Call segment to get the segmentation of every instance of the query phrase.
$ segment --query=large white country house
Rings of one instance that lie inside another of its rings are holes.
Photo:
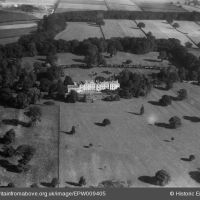
[[[78,83],[76,82],[74,82],[74,85],[68,85],[68,93],[73,90],[74,91],[76,91],[78,93],[97,92],[99,92],[106,89],[113,90],[115,90],[119,88],[120,86],[119,82],[117,81],[119,80],[113,81],[96,82],[95,82],[92,80],[88,81],[88,80]]]

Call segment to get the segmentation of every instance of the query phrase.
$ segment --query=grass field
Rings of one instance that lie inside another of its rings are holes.
[[[186,42],[191,42],[191,40],[183,33],[176,30],[170,25],[165,21],[161,20],[137,20],[137,23],[142,22],[145,24],[145,28],[143,29],[146,33],[151,32],[155,37],[159,39],[160,38],[166,38],[166,39],[170,38],[174,38],[180,40],[181,44],[184,45],[185,45]],[[193,22],[187,22],[188,24],[192,23],[193,25]],[[197,46],[193,44],[193,47],[195,47]],[[195,32],[196,30],[196,26],[194,30]],[[193,30],[194,29],[189,30],[192,32]],[[181,23],[181,21],[178,22]]]
[[[56,40],[60,39],[67,40],[77,40],[81,41],[85,39],[93,37],[102,38],[103,36],[100,29],[96,24],[83,22],[68,22],[67,25],[66,29],[58,34],[55,38]]]
[[[177,84],[172,91],[163,91],[154,89],[148,98],[142,98],[110,103],[106,102],[94,102],[94,104],[84,104],[80,103],[74,104],[61,104],[61,110],[60,161],[60,181],[62,187],[69,186],[66,182],[77,182],[82,175],[86,178],[87,186],[96,185],[103,180],[114,179],[122,181],[129,182],[132,187],[152,187],[152,185],[142,182],[137,179],[141,176],[153,176],[157,170],[164,169],[170,173],[172,180],[168,186],[171,187],[199,187],[199,184],[190,177],[189,173],[197,171],[200,164],[199,147],[200,137],[198,131],[200,127],[200,123],[195,123],[183,119],[182,116],[199,116],[200,104],[199,96],[200,94],[200,87],[187,84]],[[181,102],[173,102],[171,106],[163,107],[152,105],[147,101],[151,100],[156,101],[164,94],[169,94],[176,97],[176,91],[181,88],[186,88],[189,93],[189,99]],[[159,122],[166,122],[174,115],[181,117],[183,126],[175,130],[159,127],[149,124],[152,118]],[[111,125],[106,127],[99,127],[93,123],[100,122],[105,118],[111,119]],[[180,158],[187,158],[190,154],[194,154],[197,158],[192,162],[184,162]],[[75,136],[66,135],[64,132],[69,131],[73,125],[77,126]],[[135,115],[143,103],[146,110],[144,116]],[[171,136],[176,139],[170,142]],[[88,148],[89,143],[94,146]]]
[[[58,121],[59,111],[57,106],[54,107],[42,106],[42,121],[33,128],[25,128],[19,125],[18,126],[6,125],[1,121],[4,119],[17,119],[24,122],[29,120],[27,118],[23,113],[23,110],[19,110],[6,108],[0,108],[1,118],[0,116],[1,123],[0,132],[1,136],[8,130],[11,128],[14,128],[16,132],[16,142],[14,143],[14,147],[21,145],[26,144],[30,145],[36,148],[36,153],[30,163],[32,169],[27,173],[20,173],[20,174],[8,171],[1,166],[0,169],[1,185],[5,185],[10,182],[12,182],[18,187],[28,187],[32,184],[35,183],[39,184],[41,182],[50,182],[53,178],[58,176]],[[6,159],[12,163],[16,163],[16,159]],[[0,165],[2,165],[4,159],[6,158],[0,157]]]

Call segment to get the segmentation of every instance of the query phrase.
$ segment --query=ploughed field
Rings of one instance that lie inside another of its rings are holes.
[[[6,131],[10,130],[12,127],[16,133],[16,142],[12,145],[15,149],[20,145],[29,145],[35,148],[36,152],[34,156],[30,162],[31,168],[29,172],[23,173],[16,173],[12,167],[6,169],[5,164],[6,160],[12,164],[17,164],[17,158],[5,158],[0,155],[0,171],[1,185],[6,185],[11,182],[15,184],[16,187],[30,187],[31,184],[35,183],[39,185],[51,182],[52,178],[58,178],[58,134],[59,122],[58,124],[59,116],[59,110],[57,106],[41,106],[42,111],[42,115],[41,122],[36,125],[35,127],[29,128],[24,127],[20,125],[14,126],[9,120],[15,119],[21,122],[27,122],[30,120],[24,114],[25,110],[19,110],[10,108],[6,108],[0,107],[0,119],[1,123],[0,130],[0,138],[4,135]],[[6,124],[1,120],[7,120],[8,122]],[[4,147],[0,143],[0,148]]]
[[[184,116],[193,116],[200,117],[200,101],[199,97],[200,93],[200,87],[184,83],[175,84],[174,90],[166,91],[154,89],[148,98],[136,98],[129,100],[122,100],[118,102],[106,102],[100,101],[89,104],[82,103],[70,104],[62,103],[60,117],[60,163],[59,167],[60,177],[60,187],[71,186],[65,182],[73,182],[77,183],[80,177],[84,175],[88,187],[92,185],[97,186],[101,181],[108,180],[116,180],[128,182],[131,187],[155,187],[139,180],[139,176],[154,176],[155,172],[161,169],[167,170],[171,176],[172,180],[167,187],[199,187],[199,183],[194,180],[200,165],[199,147],[200,137],[199,132],[200,122],[193,122],[183,119]],[[165,107],[150,104],[148,101],[157,101],[165,93],[176,97],[176,91],[181,88],[187,88],[189,95],[189,99],[182,101],[173,101],[172,105]],[[154,122],[168,123],[169,118],[175,115],[179,116],[182,121],[182,126],[177,129],[170,129],[162,127],[158,127],[152,124]],[[104,127],[96,125],[94,123],[100,123],[105,117],[111,120],[111,125]],[[182,158],[188,158],[189,154],[193,154],[197,157],[193,162],[187,162],[180,159]],[[77,127],[75,135],[69,135],[65,133],[69,131],[73,125]],[[142,104],[144,105],[145,110],[145,114],[142,116],[137,115]],[[173,142],[169,139],[174,136]]]

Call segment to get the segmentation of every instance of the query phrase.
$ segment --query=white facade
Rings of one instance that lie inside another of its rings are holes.
[[[74,85],[68,85],[68,93],[73,90],[77,92],[78,93],[92,92],[93,91],[99,92],[106,89],[113,90],[115,90],[119,88],[120,86],[119,81],[118,83],[118,79],[117,81],[107,81],[101,82],[87,81],[79,83],[79,84],[75,82]]]

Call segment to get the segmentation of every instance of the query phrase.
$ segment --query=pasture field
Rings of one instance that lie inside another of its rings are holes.
[[[17,173],[11,170],[7,169],[7,170],[3,167],[6,159],[11,163],[17,164],[16,158],[10,158],[8,159],[1,156],[0,161],[0,169],[1,185],[5,185],[12,181],[17,187],[30,187],[31,184],[35,183],[39,184],[42,182],[50,182],[53,178],[58,177],[58,131],[59,125],[58,121],[59,117],[59,110],[57,106],[41,106],[42,112],[42,121],[32,128],[26,128],[20,125],[16,126],[9,124],[5,124],[1,121],[7,119],[17,119],[21,121],[26,122],[30,120],[24,115],[24,110],[19,110],[8,108],[4,108],[0,107],[1,118],[0,116],[1,123],[0,132],[1,138],[5,132],[12,128],[16,131],[16,140],[13,146],[16,147],[20,145],[29,145],[35,147],[36,153],[30,163],[32,169],[26,173]],[[1,146],[2,149],[2,143]]]
[[[190,38],[191,38],[192,42],[193,40],[195,44],[196,44],[200,43],[200,27],[197,23],[190,21],[192,22],[186,21],[173,21],[176,22],[181,26],[176,30],[178,30],[185,34]]]
[[[106,39],[109,39],[113,37],[145,37],[144,33],[138,28],[137,27],[134,21],[130,20],[104,20],[106,25],[102,26],[102,30]]]
[[[191,42],[191,40],[184,34],[180,32],[175,29],[165,21],[161,20],[137,20],[137,23],[142,22],[145,24],[145,28],[142,29],[146,32],[146,33],[151,32],[157,39],[164,38],[164,39],[173,38],[180,40],[181,44],[184,45],[185,45],[186,42]],[[197,46],[193,44],[193,47],[195,47]],[[190,25],[190,22],[186,22],[189,23]],[[182,22],[180,21],[179,21],[180,23]]]
[[[136,98],[129,100],[122,100],[119,102],[110,102],[96,101],[92,104],[77,103],[75,104],[61,104],[60,126],[61,130],[60,139],[60,187],[71,186],[65,182],[77,182],[81,176],[85,177],[88,186],[97,186],[99,182],[112,179],[128,182],[131,187],[157,187],[144,182],[137,179],[141,176],[154,176],[155,172],[161,169],[165,169],[170,173],[172,180],[167,187],[199,187],[199,183],[194,180],[193,173],[198,173],[198,169],[200,164],[199,147],[200,137],[199,132],[200,124],[183,119],[183,116],[195,116],[199,117],[200,105],[199,94],[200,96],[200,90],[199,86],[195,86],[184,83],[177,83],[173,90],[167,91],[153,89],[152,93],[146,98]],[[168,94],[176,97],[176,91],[181,88],[187,88],[189,95],[189,99],[182,101],[173,101],[172,105],[165,107],[158,106],[148,103],[148,101],[157,101],[162,95]],[[179,116],[182,120],[182,127],[174,130],[162,127],[158,127],[152,124],[154,121],[167,123],[170,117],[175,115]],[[111,120],[111,126],[103,127],[94,124],[98,122],[102,122],[105,117]],[[188,158],[189,154],[194,154],[196,158],[193,162],[185,162],[180,158]],[[75,136],[67,135],[66,132],[71,130],[72,125],[77,126]],[[136,114],[143,103],[146,112],[142,117]],[[174,141],[169,140],[174,136]]]
[[[57,13],[61,12],[77,10],[107,10],[107,6],[106,6],[104,1],[102,0],[97,0],[93,1],[89,0],[73,0],[75,1],[69,0],[61,0],[58,5],[57,9],[56,10]]]
[[[60,39],[67,40],[77,40],[81,41],[85,39],[95,37],[100,38],[104,37],[103,36],[101,32],[100,27],[93,23],[81,22],[68,22],[67,25],[66,29],[58,34],[57,34],[55,38],[56,40]]]
[[[110,64],[121,64],[125,62],[127,61],[125,60],[131,60],[133,65],[151,66],[160,66],[167,67],[169,65],[169,61],[165,60],[161,62],[159,58],[158,60],[159,53],[157,52],[151,52],[144,54],[135,54],[123,52],[117,52],[117,54],[110,58],[106,58],[107,63]]]

